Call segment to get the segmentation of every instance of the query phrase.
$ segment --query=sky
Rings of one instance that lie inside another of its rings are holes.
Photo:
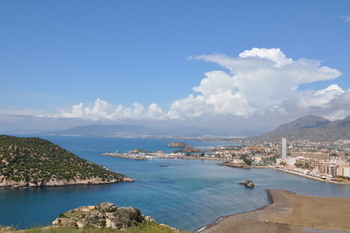
[[[15,130],[55,130],[90,124],[132,124],[159,127],[190,127],[200,129],[208,128],[229,131],[234,135],[241,131],[268,132],[280,125],[310,114],[324,117],[331,120],[342,119],[350,114],[350,0],[268,1],[253,0],[241,1],[222,0],[164,1],[160,0],[106,1],[81,0],[67,1],[34,1],[0,0],[0,132]]]

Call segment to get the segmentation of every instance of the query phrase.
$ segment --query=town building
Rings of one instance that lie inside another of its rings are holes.
[[[287,156],[287,139],[283,137],[282,138],[282,151],[281,156],[282,160],[285,160]]]
[[[329,153],[313,152],[291,152],[290,155],[292,157],[302,157],[316,159],[326,161],[330,159],[330,155]]]

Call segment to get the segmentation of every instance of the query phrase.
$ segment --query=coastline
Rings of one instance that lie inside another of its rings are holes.
[[[123,158],[135,160],[147,160],[147,158],[146,157],[142,157],[130,156],[121,154],[113,153],[103,153],[100,155],[109,156]]]
[[[324,197],[306,196],[298,195],[293,192],[275,189],[269,189],[267,192],[271,204],[252,212],[237,214],[221,218],[214,224],[205,227],[196,232],[207,233],[228,233],[234,230],[241,233],[260,232],[278,233],[282,232],[299,233],[310,231],[319,232],[317,231],[328,232],[338,231],[336,233],[345,232],[350,232],[350,222],[348,222],[350,215],[350,211],[348,207],[350,204],[350,198],[336,198]]]
[[[93,185],[112,184],[122,182],[132,182],[136,181],[131,178],[126,176],[123,176],[119,179],[102,180],[104,178],[96,177],[88,179],[74,180],[58,180],[54,179],[46,181],[42,181],[41,183],[30,183],[26,181],[16,181],[8,180],[4,182],[0,183],[0,189],[26,189],[30,188],[47,187],[61,187],[68,186],[89,185]]]
[[[291,174],[296,175],[307,178],[312,179],[318,181],[330,183],[337,184],[346,185],[350,185],[350,182],[349,181],[345,181],[339,182],[333,181],[322,179],[308,175],[303,174],[296,172],[283,169],[273,168],[274,169],[278,171],[279,171]]]
[[[350,181],[335,181],[327,180],[312,176],[303,174],[296,172],[269,166],[244,166],[232,164],[228,163],[226,158],[218,158],[198,157],[188,157],[184,156],[179,159],[186,160],[200,160],[217,161],[227,161],[221,164],[220,165],[232,167],[237,168],[247,168],[268,169],[272,169],[283,172],[291,174],[300,176],[306,178],[312,179],[318,181],[331,183],[335,184],[346,185],[350,185]],[[107,156],[118,157],[127,159],[138,160],[148,160],[148,158],[144,157],[139,157],[126,155],[122,154],[112,153],[102,153],[101,155]],[[164,158],[159,158],[162,159],[166,159]]]

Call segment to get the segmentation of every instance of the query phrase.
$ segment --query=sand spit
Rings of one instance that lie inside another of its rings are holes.
[[[216,224],[206,228],[200,233],[253,233],[282,233],[301,233],[310,232],[310,230],[316,230],[312,232],[350,232],[350,198],[334,198],[324,197],[306,196],[298,195],[292,192],[274,189],[267,190],[273,203],[256,211],[229,216],[224,218]]]

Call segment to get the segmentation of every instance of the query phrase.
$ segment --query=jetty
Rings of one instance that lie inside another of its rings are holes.
[[[141,157],[130,154],[122,153],[124,154],[116,153],[102,153],[102,155],[109,156],[124,158],[128,159],[139,160],[147,160],[147,157]]]

